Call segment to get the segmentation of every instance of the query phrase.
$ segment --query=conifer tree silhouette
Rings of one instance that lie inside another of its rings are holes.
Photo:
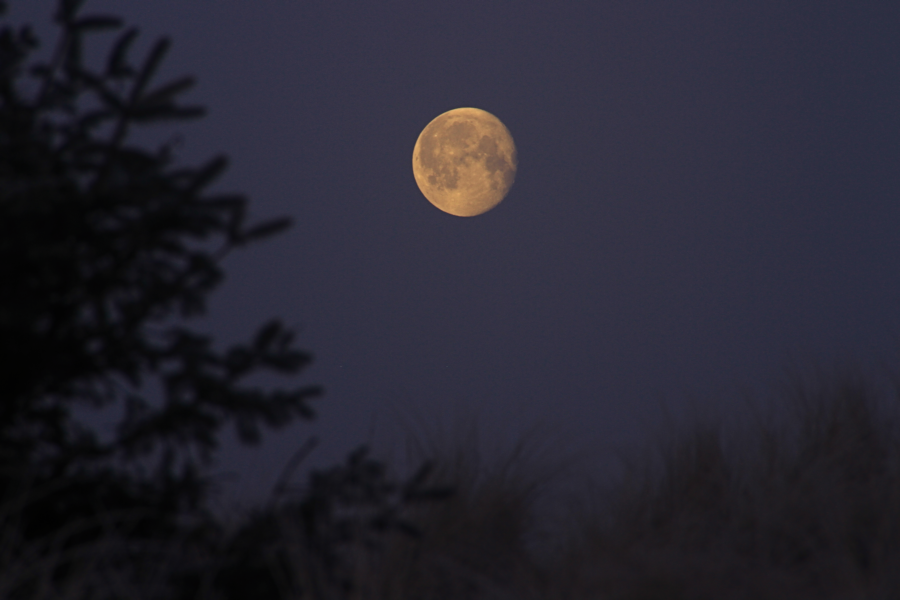
[[[171,44],[166,38],[156,42],[143,60],[134,65],[129,53],[139,33],[116,17],[79,14],[85,0],[60,0],[54,19],[60,35],[47,61],[32,59],[39,43],[31,28],[0,24],[0,544],[12,539],[57,552],[103,547],[113,515],[124,515],[126,544],[115,547],[109,568],[144,585],[160,578],[134,574],[159,562],[158,548],[167,548],[174,566],[162,597],[214,597],[237,598],[263,590],[275,593],[290,543],[284,530],[294,530],[316,577],[297,588],[301,596],[348,595],[354,586],[347,574],[347,547],[358,543],[377,550],[379,537],[390,530],[419,535],[403,515],[407,506],[448,498],[454,491],[446,486],[428,487],[429,461],[404,483],[391,482],[385,467],[360,446],[342,466],[312,472],[307,489],[283,501],[290,464],[269,506],[256,512],[231,535],[207,506],[213,483],[207,472],[222,428],[230,424],[243,444],[259,443],[263,427],[274,428],[315,416],[309,404],[322,390],[310,385],[271,389],[248,385],[245,378],[263,371],[295,376],[312,358],[293,346],[293,334],[276,319],[264,323],[250,341],[218,352],[211,337],[191,329],[184,322],[204,313],[207,296],[223,279],[220,261],[231,251],[286,230],[287,217],[246,225],[246,197],[206,191],[228,165],[220,155],[197,167],[178,166],[172,142],[148,150],[128,137],[136,126],[201,118],[205,110],[178,101],[195,82],[187,76],[157,86],[153,80]],[[102,439],[75,415],[78,408],[120,408],[122,416],[111,439]],[[101,70],[85,65],[83,49],[92,33],[119,30]],[[51,568],[53,582],[73,581],[88,562],[66,558]],[[32,598],[44,575],[32,574],[14,581],[15,597]],[[0,548],[0,573],[10,571],[8,548]],[[278,548],[276,563],[260,561],[260,552]],[[117,592],[85,592],[84,597],[119,597]],[[0,18],[6,14],[6,2],[0,0]]]
[[[44,63],[31,58],[39,43],[31,28],[5,25],[0,30],[0,416],[0,506],[24,489],[54,488],[52,494],[33,494],[22,522],[27,536],[39,536],[100,510],[148,507],[155,518],[134,530],[148,535],[166,529],[160,518],[202,509],[211,484],[202,469],[210,463],[221,428],[232,425],[242,443],[259,443],[262,427],[275,428],[315,416],[308,402],[321,392],[315,385],[268,390],[246,384],[247,376],[266,371],[293,376],[311,361],[310,355],[293,347],[293,333],[275,319],[263,324],[251,341],[219,352],[210,337],[186,327],[185,320],[204,313],[206,297],[222,280],[221,259],[232,250],[283,231],[291,224],[286,217],[249,225],[245,221],[247,199],[241,195],[208,193],[208,188],[225,169],[228,161],[220,155],[197,167],[177,166],[172,142],[151,150],[132,143],[129,135],[136,126],[201,118],[203,108],[181,104],[180,97],[195,84],[191,76],[156,85],[153,80],[171,44],[166,38],[156,42],[143,60],[133,64],[129,52],[139,32],[111,16],[81,16],[82,0],[61,0],[54,19],[59,31],[58,43]],[[74,416],[74,407],[120,407],[123,415],[111,440],[104,440]],[[92,33],[119,30],[102,69],[85,65],[83,49]]]

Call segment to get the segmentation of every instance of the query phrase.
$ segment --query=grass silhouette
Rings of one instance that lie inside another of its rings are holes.
[[[221,537],[221,546],[199,550],[180,543],[141,551],[158,559],[135,562],[164,571],[189,564],[206,576],[207,584],[194,586],[191,598],[255,597],[449,600],[463,598],[667,600],[690,599],[900,599],[900,434],[896,417],[900,386],[884,387],[847,369],[838,375],[798,378],[771,395],[774,413],[755,409],[750,418],[737,425],[713,421],[697,424],[689,431],[660,430],[654,451],[626,456],[626,473],[611,486],[587,485],[566,498],[552,493],[554,480],[574,471],[578,460],[555,458],[552,445],[533,434],[496,459],[484,459],[475,427],[448,436],[435,433],[411,438],[408,451],[413,459],[434,459],[430,482],[455,486],[452,498],[407,508],[402,515],[421,535],[388,534],[368,545],[351,541],[341,547],[341,586],[326,578],[298,514],[287,505],[270,505],[245,516]],[[175,597],[171,590],[149,585],[166,579],[158,573],[138,573],[115,562],[131,550],[116,544],[127,518],[110,515],[108,536],[99,543],[63,551],[58,539],[23,545],[16,539],[15,506],[0,512],[0,597],[33,599],[97,597],[146,598]],[[233,557],[251,557],[257,565],[224,588],[209,584],[223,568],[226,547]],[[266,568],[280,573],[268,588],[254,587],[252,579]],[[57,586],[48,574],[71,562],[73,575]],[[88,590],[108,590],[93,597]]]
[[[899,389],[882,390],[849,369],[835,376],[795,377],[770,398],[788,417],[780,419],[755,407],[752,420],[737,426],[711,420],[686,431],[672,428],[657,432],[656,454],[624,455],[627,468],[623,478],[610,487],[586,486],[581,495],[567,499],[559,522],[547,528],[547,515],[535,514],[538,496],[551,483],[546,461],[535,465],[521,444],[492,466],[480,464],[473,436],[463,437],[458,448],[418,447],[419,454],[438,456],[445,477],[460,487],[461,496],[420,516],[427,534],[416,550],[414,566],[403,552],[390,556],[377,572],[393,586],[390,594],[369,594],[365,597],[605,598],[640,600],[691,598],[900,598],[900,442],[895,415]],[[526,541],[540,539],[536,549]]]

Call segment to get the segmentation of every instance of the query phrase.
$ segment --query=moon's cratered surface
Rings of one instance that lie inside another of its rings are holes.
[[[448,111],[434,118],[420,134],[413,150],[413,173],[419,189],[432,204],[443,211],[456,216],[476,216],[493,208],[503,200],[514,182],[517,166],[517,152],[511,135],[502,122],[492,114],[479,109],[466,107]]]

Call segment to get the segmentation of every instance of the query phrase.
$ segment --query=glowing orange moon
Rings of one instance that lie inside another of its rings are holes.
[[[476,108],[456,108],[439,115],[426,126],[419,136],[414,148],[412,161],[414,177],[421,192],[437,208],[452,215],[464,217],[480,215],[492,209],[504,199],[514,181],[517,168],[517,152],[512,136],[502,122],[492,114]]]

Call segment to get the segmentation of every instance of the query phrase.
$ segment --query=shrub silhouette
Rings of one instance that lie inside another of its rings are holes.
[[[241,520],[235,532],[224,541],[218,563],[206,572],[209,586],[228,600],[259,597],[274,598],[354,598],[367,593],[366,581],[361,578],[361,567],[386,551],[389,545],[399,538],[416,540],[423,536],[423,531],[411,520],[415,507],[430,505],[453,496],[455,492],[451,486],[431,484],[433,464],[427,460],[403,483],[394,482],[383,463],[369,457],[367,446],[361,446],[349,455],[345,464],[323,470],[313,470],[307,485],[294,494],[275,494],[267,507],[252,511]]]

